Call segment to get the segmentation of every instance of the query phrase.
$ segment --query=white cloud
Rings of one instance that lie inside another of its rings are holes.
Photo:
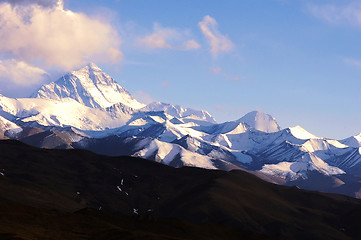
[[[136,41],[138,45],[149,49],[157,49],[155,48],[164,49],[169,49],[188,50],[192,50],[200,48],[200,45],[196,41],[192,39],[190,40],[186,40],[189,34],[187,31],[181,31],[171,28],[165,28],[156,22],[153,27],[153,33],[145,36],[146,37],[138,38]]]
[[[224,70],[220,67],[216,67],[214,68],[210,68],[209,71],[216,75],[218,75],[228,80],[230,80],[234,82],[236,82],[240,81],[240,77],[236,76],[232,76],[229,74],[223,71]]]
[[[361,4],[358,2],[352,2],[346,5],[334,5],[330,4],[326,5],[317,5],[313,4],[308,5],[308,10],[315,16],[323,20],[333,24],[348,23],[348,24],[361,26]]]
[[[40,68],[33,66],[29,65],[22,61],[18,61],[14,59],[9,59],[11,60],[6,60],[0,61],[0,82],[2,86],[7,86],[11,81],[17,85],[24,86],[28,86],[42,82],[46,79],[48,75],[46,71]]]
[[[220,33],[218,29],[218,24],[215,19],[208,15],[204,17],[202,21],[198,23],[199,26],[203,34],[206,38],[211,47],[210,50],[211,54],[216,58],[220,52],[227,52],[231,50],[234,46],[234,45],[230,39],[226,36]]]
[[[0,6],[0,56],[9,56],[20,61],[31,63],[36,62],[44,66],[54,66],[60,69],[69,70],[88,62],[92,61],[99,62],[108,62],[117,63],[121,61],[123,54],[119,49],[121,42],[121,38],[113,27],[108,23],[102,20],[68,10],[64,10],[62,1],[25,1],[19,0],[17,1],[12,1],[20,4],[11,4],[6,1],[1,1]]]

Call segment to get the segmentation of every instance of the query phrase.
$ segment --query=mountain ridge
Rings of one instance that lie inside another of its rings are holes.
[[[317,137],[299,126],[282,129],[271,115],[258,111],[253,111],[234,121],[219,123],[205,110],[196,110],[166,103],[156,102],[143,106],[112,78],[93,63],[78,70],[72,72],[55,82],[45,85],[30,98],[13,99],[0,95],[0,116],[20,128],[15,134],[3,133],[4,137],[19,139],[34,146],[48,148],[78,148],[91,150],[106,155],[123,154],[143,157],[155,161],[174,166],[192,166],[228,170],[241,168],[282,178],[284,182],[290,183],[300,179],[307,181],[308,175],[314,172],[330,177],[352,174],[361,177],[361,154],[356,144],[357,137],[339,141]],[[111,88],[113,99],[105,99],[104,95]],[[20,135],[20,130],[35,127],[35,131],[25,131]],[[110,145],[101,150],[97,145],[101,146]],[[352,189],[351,195],[359,191]]]

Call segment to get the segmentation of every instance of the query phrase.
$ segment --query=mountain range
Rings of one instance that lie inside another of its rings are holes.
[[[274,117],[259,111],[253,111],[234,121],[219,123],[206,111],[192,109],[166,103],[156,102],[146,105],[137,100],[111,77],[92,62],[81,69],[68,73],[56,81],[43,86],[28,98],[11,98],[0,95],[0,138],[16,139],[33,146],[44,148],[83,149],[110,156],[124,155],[144,158],[175,167],[189,166],[230,171],[234,169],[242,169],[274,183],[288,185],[296,185],[301,188],[345,194],[361,199],[361,134],[342,140],[329,139],[315,136],[299,126],[281,129]]]

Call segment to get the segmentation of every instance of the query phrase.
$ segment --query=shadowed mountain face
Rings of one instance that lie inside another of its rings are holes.
[[[80,150],[49,150],[30,147],[15,141],[0,141],[0,221],[0,237],[7,239],[75,239],[90,239],[90,235],[99,237],[94,239],[119,239],[124,235],[124,239],[161,239],[205,239],[237,239],[248,236],[246,239],[267,239],[257,234],[267,235],[279,239],[360,239],[361,201],[350,197],[306,191],[267,183],[248,173],[238,170],[229,172],[186,167],[177,169],[143,159],[128,157],[107,157]],[[249,232],[258,233],[253,235]]]

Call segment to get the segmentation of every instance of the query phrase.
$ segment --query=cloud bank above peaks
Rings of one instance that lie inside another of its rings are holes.
[[[42,69],[35,66],[30,65],[25,62],[12,59],[8,60],[0,60],[0,82],[3,86],[10,78],[16,85],[27,86],[32,85],[41,82],[47,78],[47,72]],[[26,79],[26,81],[23,80]]]
[[[108,23],[98,19],[79,13],[64,9],[62,1],[39,1],[32,0],[28,1],[20,0],[15,1],[0,1],[0,57],[5,58],[15,59],[21,62],[33,63],[34,62],[40,63],[44,66],[53,66],[66,71],[90,61],[118,63],[122,60],[123,55],[119,48],[121,43],[121,39],[116,30]]]
[[[32,86],[38,86],[45,83],[49,80],[49,75],[46,71],[41,68],[29,64],[23,61],[19,61],[15,59],[8,59],[4,60],[0,60],[0,82],[1,90],[0,94],[3,94],[9,97],[29,96],[34,90]]]

